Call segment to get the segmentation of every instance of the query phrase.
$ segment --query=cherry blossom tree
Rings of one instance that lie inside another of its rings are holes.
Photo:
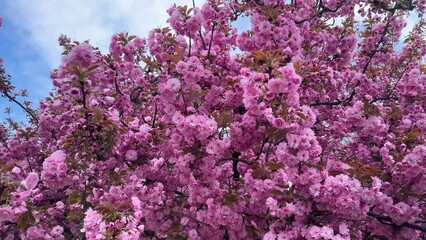
[[[54,85],[52,93],[34,111],[29,103],[21,103],[5,70],[1,67],[0,89],[2,96],[19,105],[30,118],[25,125],[10,120],[0,126],[0,239],[330,239],[424,239],[426,230],[426,46],[424,13],[426,9],[425,0],[305,0],[301,1],[255,0],[210,0],[202,6],[173,6],[168,9],[170,27],[154,29],[146,39],[124,33],[113,35],[108,53],[103,53],[88,42],[76,42],[63,35],[58,40],[64,50],[62,64],[50,74]],[[419,21],[408,36],[400,36],[408,13],[419,15]],[[242,17],[251,22],[251,30],[239,32],[232,24]]]

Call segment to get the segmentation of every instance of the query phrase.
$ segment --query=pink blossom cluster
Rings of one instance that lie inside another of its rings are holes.
[[[54,152],[48,157],[44,160],[43,165],[43,169],[41,175],[41,179],[46,186],[53,189],[59,189],[67,185],[68,180],[67,173],[68,168],[65,162],[66,155],[63,151],[59,150]],[[25,183],[27,184],[31,184],[30,187],[36,183]],[[30,180],[27,177],[26,181]]]

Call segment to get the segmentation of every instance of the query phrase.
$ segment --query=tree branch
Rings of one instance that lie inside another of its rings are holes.
[[[385,224],[396,227],[402,227],[400,226],[407,227],[413,229],[418,230],[422,232],[426,232],[426,227],[421,226],[416,224],[405,222],[404,224],[400,225],[395,224],[392,219],[391,217],[383,215],[370,211],[367,214],[367,215],[376,219],[380,222],[384,224]]]
[[[208,48],[207,59],[211,58],[210,57],[211,48],[212,46],[214,33],[215,27],[217,24],[216,20],[215,22],[214,20],[211,32],[211,36]]]
[[[156,119],[157,113],[157,105],[154,101],[155,108],[154,109],[154,114],[152,123],[151,127],[154,128],[155,126]]]
[[[337,100],[329,102],[324,102],[316,101],[308,105],[310,106],[314,106],[325,105],[332,106],[341,104],[342,102],[341,100],[337,99]]]
[[[3,93],[5,97],[16,104],[28,114],[35,122],[37,124],[39,120],[37,116],[33,113],[32,109],[28,109],[30,108],[24,106],[23,104],[16,100],[16,98],[12,97],[10,94],[5,91]]]
[[[200,28],[199,33],[200,37],[204,50],[207,50],[207,48],[206,44],[202,35],[201,29]]]

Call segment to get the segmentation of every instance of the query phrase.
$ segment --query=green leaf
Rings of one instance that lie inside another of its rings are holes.
[[[32,213],[31,209],[28,209],[27,211],[18,216],[17,220],[17,224],[19,228],[25,230],[27,229],[35,223],[35,219]]]
[[[268,172],[262,167],[256,164],[252,164],[254,165],[251,165],[252,171],[253,169],[253,178],[258,179],[264,179],[268,178]]]
[[[67,201],[70,204],[75,204],[80,202],[81,201],[81,197],[78,192],[74,192],[68,196]]]
[[[66,218],[67,220],[74,221],[81,221],[82,217],[83,215],[84,217],[84,210],[82,209],[77,209],[79,208],[71,210],[70,210],[67,215]]]
[[[364,103],[363,110],[367,117],[368,116],[380,116],[380,111],[376,106],[376,105],[369,103]]]
[[[277,171],[283,168],[284,166],[284,164],[280,162],[267,162],[266,164],[272,172],[273,171]]]
[[[298,116],[303,120],[307,120],[307,118],[303,113],[298,111],[297,113],[296,111],[296,115]]]
[[[283,196],[287,195],[285,193],[279,190],[275,189],[271,191],[271,194],[275,195],[279,195]]]
[[[15,166],[15,163],[13,162],[9,163],[7,163],[2,167],[0,172],[4,173],[7,172],[11,171]]]
[[[246,230],[248,234],[251,238],[252,239],[257,239],[258,237],[258,230],[255,228],[251,226],[248,226],[247,225]]]
[[[96,109],[94,112],[94,114],[93,118],[95,123],[98,123],[102,121],[100,120],[102,120],[104,116],[101,110],[100,109]]]
[[[94,65],[92,65],[88,67],[87,72],[90,72],[94,70],[100,66],[96,64]]]

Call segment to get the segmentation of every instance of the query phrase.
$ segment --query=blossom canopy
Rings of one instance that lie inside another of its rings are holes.
[[[426,233],[426,22],[422,17],[408,36],[400,36],[408,13],[425,14],[426,2],[421,0],[350,0],[344,1],[210,0],[202,6],[171,6],[168,10],[170,27],[153,29],[146,39],[123,32],[112,36],[108,53],[103,53],[89,42],[72,41],[66,36],[60,36],[59,41],[64,50],[61,64],[51,74],[54,90],[35,110],[28,102],[22,102],[0,60],[0,95],[17,104],[28,116],[28,125],[20,124],[11,119],[0,125],[0,239],[9,239],[272,239],[426,239]],[[251,28],[245,32],[232,27],[236,20],[244,17],[250,20]],[[400,49],[396,47],[400,38],[404,38]]]

